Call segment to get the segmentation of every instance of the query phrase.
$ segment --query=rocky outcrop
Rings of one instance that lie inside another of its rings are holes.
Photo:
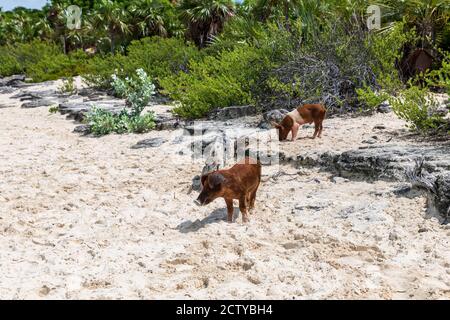
[[[277,122],[277,123],[281,122],[284,117],[289,111],[285,109],[278,109],[274,110],[271,110],[263,113],[263,120],[258,124],[258,128],[267,130],[272,128],[273,126],[272,122]]]
[[[31,108],[46,107],[51,106],[56,104],[56,102],[48,99],[40,99],[42,98],[31,101],[23,103],[21,106],[21,108]]]
[[[131,147],[132,149],[151,148],[158,147],[165,143],[168,140],[158,137],[154,138],[152,138],[141,140]]]
[[[430,172],[442,172],[450,170],[450,146],[446,145],[442,146],[408,145],[379,145],[375,146],[360,147],[359,149],[351,150],[336,155],[326,154],[322,155],[320,161],[322,165],[339,172],[342,176],[363,175],[369,178],[382,178],[399,180],[405,177],[405,170],[415,165],[415,160],[424,159],[424,169]]]
[[[380,104],[377,108],[377,112],[384,113],[388,113],[392,111],[392,109],[389,103],[388,102],[384,102]]]
[[[447,219],[450,212],[450,144],[438,145],[393,145],[369,146],[334,154],[329,152],[321,154],[311,154],[294,158],[288,158],[281,154],[280,159],[286,162],[291,162],[306,166],[319,166],[325,169],[336,173],[342,177],[354,179],[380,179],[409,182],[411,189],[418,189],[426,191],[433,207]]]
[[[86,113],[87,113],[95,106],[99,108],[103,109],[115,114],[119,113],[125,106],[117,101],[119,100],[104,100],[97,103],[91,102],[70,102],[60,103],[58,107],[61,114],[66,115],[70,119],[74,119],[75,121],[82,122],[84,118]]]
[[[223,108],[219,108],[212,111],[210,113],[208,116],[209,119],[218,120],[223,120],[221,121],[232,119],[240,118],[245,116],[249,116],[256,115],[258,110],[255,106],[251,105],[246,105],[248,106],[232,106]]]
[[[11,75],[13,76],[3,77],[5,78],[0,78],[0,87],[12,86],[12,87],[20,85],[25,81],[25,75]]]

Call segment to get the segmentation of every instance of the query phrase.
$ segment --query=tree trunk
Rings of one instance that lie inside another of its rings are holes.
[[[115,48],[115,37],[113,32],[110,33],[111,47],[111,52],[114,56]]]
[[[284,8],[285,24],[286,30],[290,31],[289,18],[289,4],[286,0],[284,3]]]
[[[61,39],[63,46],[63,53],[66,54],[67,54],[66,40],[66,36],[65,35],[61,35]]]

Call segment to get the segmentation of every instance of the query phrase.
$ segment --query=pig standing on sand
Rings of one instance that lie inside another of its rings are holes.
[[[239,200],[239,208],[241,212],[243,222],[248,222],[247,210],[253,210],[257,191],[261,178],[261,163],[251,158],[247,157],[229,169],[219,170],[211,172],[202,176],[201,181],[203,187],[201,193],[194,202],[200,206],[209,204],[218,197],[224,197],[227,206],[228,222],[232,222],[233,214],[233,199]]]
[[[325,107],[321,104],[305,104],[290,112],[284,117],[281,123],[273,123],[274,127],[278,129],[279,142],[280,141],[286,140],[289,132],[292,132],[292,142],[296,139],[299,127],[304,124],[314,122],[315,126],[315,131],[313,136],[313,140],[317,135],[320,139],[322,133],[323,127],[322,123],[325,117],[326,111]]]

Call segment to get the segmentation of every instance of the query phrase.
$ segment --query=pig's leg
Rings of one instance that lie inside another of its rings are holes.
[[[241,212],[242,216],[242,221],[245,223],[249,221],[248,218],[247,212],[246,195],[243,195],[239,200],[239,208]]]
[[[252,214],[254,210],[255,199],[256,197],[256,187],[255,190],[254,190],[250,193],[250,197],[249,212]]]
[[[248,207],[248,211],[251,215],[252,213],[251,198],[252,200],[251,195],[252,195],[251,192],[248,192],[246,195],[246,203]]]
[[[233,199],[230,199],[226,198],[225,200],[227,207],[227,220],[228,222],[232,222],[233,218],[233,214],[234,210],[233,205]]]
[[[292,135],[292,139],[290,140],[294,141],[296,140],[298,132],[300,126],[301,125],[296,122],[294,122],[294,123],[291,130]]]
[[[315,125],[315,129],[314,134],[312,138],[313,139],[315,139],[320,129],[320,123],[318,121],[314,121]]]
[[[321,138],[323,127],[323,125],[321,121],[320,123],[320,127],[318,135],[318,138]]]

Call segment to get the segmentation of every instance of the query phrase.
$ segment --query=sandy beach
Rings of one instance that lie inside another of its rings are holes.
[[[201,172],[202,166],[192,161],[190,155],[171,152],[175,147],[169,140],[158,148],[131,149],[141,139],[172,136],[168,131],[156,131],[145,134],[110,135],[99,138],[80,136],[72,132],[76,125],[61,115],[49,113],[48,108],[22,109],[6,93],[0,96],[0,241],[0,299],[348,299],[450,299],[450,228],[427,214],[425,196],[399,197],[390,192],[400,183],[381,181],[349,181],[315,169],[294,167],[286,164],[279,167],[263,166],[263,181],[257,194],[256,209],[248,224],[243,224],[235,206],[236,223],[225,222],[226,210],[221,198],[206,207],[197,207],[193,202],[198,192],[189,192],[193,177]],[[375,133],[379,141],[404,143],[395,137],[406,133],[405,123],[390,113],[350,119],[344,122],[341,118],[326,119],[322,140],[300,139],[292,143],[283,143],[280,148],[288,154],[304,154],[317,151],[341,151],[356,147],[374,135],[374,127],[380,123],[388,129]],[[313,129],[301,129],[300,137],[312,135]]]

